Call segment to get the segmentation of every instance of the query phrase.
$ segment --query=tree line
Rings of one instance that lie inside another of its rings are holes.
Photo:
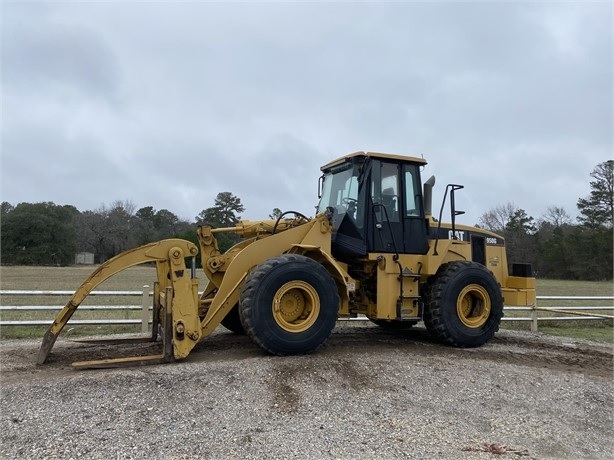
[[[579,213],[575,223],[562,207],[550,206],[542,217],[536,220],[523,210],[510,203],[492,209],[480,217],[479,226],[500,234],[506,238],[506,246],[509,263],[531,262],[537,275],[545,278],[595,280],[613,280],[614,182],[614,160],[609,160],[596,166],[591,173],[590,193],[588,197],[578,199],[577,206]]]
[[[1,202],[0,225],[1,240],[0,261],[3,265],[69,265],[74,263],[76,252],[94,252],[96,263],[101,263],[128,249],[166,238],[181,238],[197,243],[196,230],[198,225],[206,224],[216,227],[232,227],[238,223],[245,209],[240,199],[229,192],[220,192],[215,199],[213,206],[202,210],[191,222],[183,220],[167,209],[157,210],[151,206],[138,209],[131,201],[117,201],[92,211],[80,211],[72,205],[57,205],[51,202],[11,204],[7,202]],[[505,237],[509,263],[531,263],[537,275],[546,278],[596,280],[612,279],[613,248],[614,198],[613,182],[614,160],[609,160],[596,166],[591,174],[590,195],[577,201],[579,215],[575,222],[562,207],[550,206],[544,216],[535,219],[511,202],[487,211],[480,217],[477,226],[490,230]],[[220,250],[226,250],[238,241],[236,234],[218,234]],[[276,207],[268,217],[272,219],[280,215],[281,211]]]
[[[198,225],[207,224],[216,227],[234,226],[240,219],[239,213],[245,211],[240,199],[229,192],[222,192],[217,195],[213,206],[200,212],[192,222],[180,219],[177,215],[166,209],[157,210],[150,205],[139,209],[130,201],[115,201],[110,206],[104,205],[95,210],[81,212],[72,205],[57,205],[52,202],[30,203],[21,203],[14,207],[6,201],[1,204],[0,222],[1,226],[1,243],[0,262],[5,265],[69,265],[74,263],[76,252],[94,252],[96,263],[101,263],[126,250],[148,243],[168,238],[181,238],[197,243],[196,229]],[[237,241],[235,235],[222,234],[220,240],[220,248],[225,251]]]

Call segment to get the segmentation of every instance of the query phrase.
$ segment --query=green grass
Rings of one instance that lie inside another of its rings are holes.
[[[582,281],[537,279],[537,292],[539,296],[552,296],[556,295],[561,296],[614,296],[614,283],[611,281]]]
[[[0,266],[0,290],[59,290],[74,291],[95,270],[95,266],[50,267]],[[541,332],[575,338],[581,338],[614,344],[614,331],[611,320],[595,321],[580,320],[560,322],[540,322],[538,326]],[[537,284],[537,293],[541,296],[553,295],[566,296],[614,296],[614,286],[612,282],[567,281],[538,279]],[[156,277],[155,267],[142,265],[125,270],[101,284],[96,290],[142,290],[144,285],[152,287]],[[71,296],[1,296],[0,305],[53,305],[61,308]],[[140,325],[128,326],[85,326],[73,325],[69,322],[62,334],[83,335],[129,332],[140,332]],[[120,318],[140,319],[140,311],[118,311],[114,312],[77,310],[73,319],[116,319]],[[90,296],[84,301],[82,305],[141,305],[141,296]],[[45,332],[46,327],[5,326],[0,329],[0,338],[39,337]],[[32,319],[53,320],[57,311],[30,312],[0,312],[3,320]],[[551,301],[539,300],[538,306],[581,306],[588,305],[611,306],[613,301]],[[506,329],[529,330],[531,323],[504,321],[501,327]],[[520,316],[527,317],[530,312],[506,312],[506,317]],[[203,271],[197,270],[201,280],[200,289],[205,286]],[[548,317],[554,315],[546,312],[539,312],[540,317]],[[604,314],[613,315],[612,310],[603,310]]]
[[[98,266],[47,267],[16,266],[0,266],[0,289],[5,290],[76,290],[79,286]],[[127,269],[102,283],[96,290],[141,290],[143,285],[152,285],[156,278],[155,267],[143,265]]]
[[[548,334],[558,336],[567,337],[575,339],[581,339],[614,344],[614,331],[611,324],[594,325],[593,327],[582,327],[568,326],[564,327],[556,326],[539,326],[539,331]]]

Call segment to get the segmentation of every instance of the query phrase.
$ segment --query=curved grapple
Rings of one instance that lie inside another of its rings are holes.
[[[198,313],[199,302],[198,293],[198,281],[194,274],[194,259],[198,252],[197,246],[191,242],[179,239],[167,239],[130,250],[116,256],[104,263],[84,281],[54,320],[44,337],[37,358],[37,364],[44,364],[59,334],[82,302],[97,286],[110,277],[128,268],[145,263],[156,263],[157,279],[154,287],[152,335],[145,340],[157,341],[159,326],[162,332],[163,352],[159,355],[101,360],[73,363],[74,367],[114,367],[124,363],[131,364],[158,362],[166,362],[186,357],[200,339],[201,331]],[[192,269],[188,270],[185,263],[187,257],[192,257]],[[144,338],[137,338],[136,341],[143,341]]]

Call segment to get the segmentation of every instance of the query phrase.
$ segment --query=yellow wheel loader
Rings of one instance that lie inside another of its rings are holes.
[[[264,350],[276,355],[311,353],[326,341],[339,318],[351,318],[362,314],[381,328],[406,329],[422,320],[429,332],[442,343],[457,347],[475,347],[486,343],[498,330],[503,313],[503,305],[532,305],[535,300],[535,283],[529,264],[514,264],[509,271],[503,237],[479,228],[457,225],[455,195],[463,186],[452,184],[447,185],[438,219],[433,217],[431,206],[434,176],[422,184],[420,173],[427,162],[421,158],[370,152],[355,152],[323,166],[319,186],[319,204],[314,219],[293,211],[284,212],[277,220],[241,221],[232,228],[198,227],[199,248],[186,240],[168,239],[127,251],[102,264],[79,288],[56,318],[44,337],[38,356],[38,363],[44,363],[61,331],[85,297],[104,280],[124,269],[142,263],[156,263],[158,279],[154,285],[152,335],[145,340],[162,341],[161,354],[153,356],[124,358],[74,363],[76,367],[100,367],[173,361],[187,357],[196,344],[208,337],[221,323],[232,331],[245,333]],[[216,234],[234,232],[243,240],[224,253],[219,251]],[[195,257],[200,253],[202,268],[209,281],[200,295],[195,270]],[[442,213],[449,196],[450,223],[442,223]]]

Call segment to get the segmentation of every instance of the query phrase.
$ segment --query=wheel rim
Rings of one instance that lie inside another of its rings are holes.
[[[283,285],[276,293],[273,300],[273,316],[278,325],[286,331],[295,333],[302,332],[310,328],[316,321],[318,317],[320,309],[320,304],[319,297],[315,289],[308,283],[301,281],[292,281]]]
[[[491,308],[490,296],[485,288],[476,284],[470,284],[462,290],[457,299],[457,313],[460,320],[464,325],[470,328],[477,328],[483,326],[486,322],[490,314]]]

